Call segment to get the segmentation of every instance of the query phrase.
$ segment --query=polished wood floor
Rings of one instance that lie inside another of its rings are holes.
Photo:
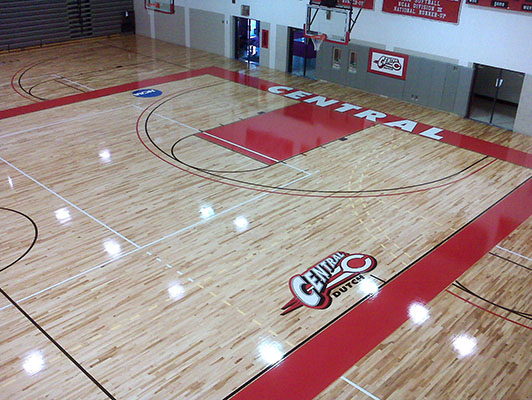
[[[325,309],[302,307],[282,316],[282,308],[293,296],[288,281],[337,251],[368,254],[377,259],[377,268],[363,278],[366,288],[390,282],[431,250],[450,239],[532,177],[531,169],[379,124],[270,166],[195,134],[291,106],[298,101],[207,73],[149,86],[164,93],[158,98],[138,98],[128,90],[0,120],[0,211],[3,229],[0,236],[0,399],[220,399],[240,396],[237,390],[257,379],[283,356],[305,351],[305,343],[359,303],[372,300],[360,286],[345,291]],[[428,304],[418,304],[410,318],[350,368],[337,375],[317,399],[532,399],[532,220],[531,216],[449,286],[443,288]],[[85,41],[0,54],[0,111],[130,83],[214,66],[446,129],[532,154],[532,138],[429,109],[320,81],[314,81],[142,37],[128,36]],[[492,238],[500,227],[492,226],[482,234]],[[456,258],[471,251],[466,241]],[[357,346],[344,337],[346,351]],[[530,207],[531,196],[521,207]]]

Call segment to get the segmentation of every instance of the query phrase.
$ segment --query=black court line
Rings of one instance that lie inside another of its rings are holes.
[[[44,60],[31,66],[22,72],[18,79],[18,83],[21,90],[30,96],[41,101],[46,101],[50,99],[48,99],[37,96],[30,92],[37,86],[43,83],[54,80],[55,79],[47,80],[49,81],[40,82],[33,86],[28,90],[23,86],[21,81],[23,76],[32,69],[36,66],[41,65],[50,61],[59,58],[57,57],[52,57]],[[71,75],[75,77],[78,76],[94,74],[98,72],[102,72],[111,71],[116,69],[116,67],[111,68],[88,71],[77,74]],[[144,63],[135,63],[120,65],[120,68],[132,67],[148,63],[151,61],[147,61]],[[114,47],[121,50],[128,51],[114,46],[104,44],[100,47],[103,49],[106,47]],[[143,55],[144,57],[157,60],[155,58]],[[79,54],[81,52],[72,53],[75,55]],[[74,87],[73,88],[83,92],[85,92],[81,90]],[[191,68],[182,67],[189,70]],[[162,59],[157,61],[163,61]],[[130,52],[136,54],[138,53]]]
[[[21,81],[23,76],[29,71],[36,66],[39,65],[43,64],[51,60],[55,59],[57,58],[51,58],[42,61],[31,66],[25,70],[21,73],[18,79],[18,84],[22,91],[34,98],[42,101],[46,101],[48,99],[46,99],[33,95],[30,93],[31,89],[30,90],[26,90],[23,86]]]
[[[267,366],[223,398],[223,400],[228,400],[233,397],[242,390],[267,372],[281,364],[289,356],[321,333],[355,308],[360,304],[371,298],[374,294],[368,294],[356,302],[351,306],[318,329],[291,349],[277,362]],[[528,182],[532,177],[528,178],[512,190],[462,226],[462,227],[445,238],[417,258],[404,268],[378,286],[378,292],[385,286],[390,283],[404,273],[418,262],[462,231],[512,194]]]
[[[393,188],[357,190],[325,190],[286,188],[270,185],[265,185],[220,175],[221,172],[202,168],[186,163],[175,155],[175,148],[178,143],[187,137],[179,139],[171,148],[170,153],[162,149],[152,138],[149,131],[149,121],[153,114],[162,106],[178,97],[186,95],[195,91],[223,84],[218,82],[217,84],[209,85],[203,87],[191,89],[171,95],[156,105],[148,114],[144,122],[144,131],[149,141],[161,152],[170,158],[187,167],[200,172],[210,175],[219,179],[245,185],[274,190],[285,190],[291,193],[295,192],[328,194],[332,195],[339,194],[353,194],[376,193],[412,189],[437,183],[450,179],[463,173],[489,158],[489,156],[485,156],[477,160],[461,170],[447,176],[430,181],[417,184]],[[233,173],[250,172],[244,170],[242,171],[223,171],[223,173]],[[280,161],[279,163],[284,163],[294,157],[291,157],[287,160]],[[209,133],[207,132],[201,131],[201,133]],[[256,117],[252,115],[250,118]]]
[[[32,218],[25,214],[19,211],[12,209],[4,207],[0,207],[0,210],[11,212],[18,214],[25,218],[32,224],[34,231],[34,236],[30,245],[22,255],[8,265],[4,267],[0,266],[0,272],[1,272],[9,268],[24,258],[31,250],[35,244],[37,240],[38,236],[38,228],[35,222]]]
[[[227,171],[223,170],[201,169],[201,170],[206,172],[220,174],[225,173],[229,174],[244,173],[254,172],[265,169],[271,166],[246,154],[235,152],[239,155],[246,157],[251,160],[265,165],[253,169],[239,170],[229,170]],[[180,162],[176,154],[176,148],[181,142],[185,140],[193,137],[214,145],[222,149],[232,151],[232,150],[218,143],[213,142],[206,139],[196,134],[190,134],[180,139],[173,144],[170,152],[173,159]],[[202,131],[203,134],[207,132]]]
[[[498,258],[506,261],[510,263],[528,270],[532,271],[532,268],[526,266],[511,260],[507,258],[501,256],[492,252],[489,252],[489,254]]]
[[[457,280],[453,285],[455,287],[485,302],[510,313],[532,321],[532,314],[506,307],[494,302],[487,299],[481,296],[467,287]]]
[[[0,293],[31,323],[58,349],[83,373],[106,395],[109,399],[116,400],[114,396],[101,384],[76,360],[49,334],[16,302],[0,287]]]
[[[51,79],[39,82],[32,86],[28,91],[29,94],[33,97],[41,99],[45,101],[50,99],[42,98],[38,97],[38,96],[33,94],[32,91],[37,87],[41,85],[45,84],[49,82],[55,82],[63,85],[64,86],[77,90],[79,92],[85,93],[86,91],[69,84],[64,82],[60,80],[62,78],[59,78],[55,79]]]

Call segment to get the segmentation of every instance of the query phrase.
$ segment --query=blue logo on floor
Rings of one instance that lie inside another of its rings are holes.
[[[140,89],[142,90],[137,90],[133,92],[133,95],[137,97],[146,98],[156,97],[161,95],[162,91],[154,89]]]

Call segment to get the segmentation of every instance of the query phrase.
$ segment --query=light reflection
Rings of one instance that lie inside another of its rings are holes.
[[[215,212],[212,206],[203,206],[200,208],[200,212],[201,216],[203,219],[207,219],[215,215]]]
[[[14,187],[12,178],[9,176],[8,177],[8,182],[11,189],[15,188]]]
[[[369,279],[363,279],[359,284],[359,288],[362,292],[365,295],[374,294],[378,292],[379,290],[378,285],[373,281]]]
[[[184,288],[181,284],[176,282],[172,282],[169,287],[168,289],[168,293],[171,299],[175,301],[177,301],[183,298],[185,293],[185,289]]]
[[[58,221],[62,224],[72,221],[70,220],[72,219],[68,208],[62,208],[55,211],[55,216]]]
[[[259,346],[259,353],[261,357],[266,363],[271,364],[275,363],[282,359],[283,355],[282,348],[280,344],[276,342],[267,342],[269,343],[264,343]]]
[[[45,364],[43,356],[41,352],[35,351],[28,355],[24,360],[23,367],[27,374],[33,375],[39,372],[44,368]]]
[[[454,349],[458,352],[461,357],[464,357],[473,353],[476,347],[477,343],[477,339],[467,334],[463,334],[456,337],[453,341],[453,345]]]
[[[410,317],[413,322],[417,324],[421,324],[426,321],[429,317],[430,316],[428,308],[423,305],[424,304],[418,303],[412,303],[409,307],[408,312]]]
[[[107,163],[111,161],[111,154],[109,150],[108,149],[104,149],[99,152],[99,156],[102,162]]]
[[[112,257],[114,257],[118,256],[121,252],[121,247],[119,243],[112,239],[106,239],[104,242],[104,248],[107,253]]]
[[[249,221],[244,217],[242,216],[238,216],[233,222],[238,232],[242,232],[246,230],[247,229],[249,225]]]

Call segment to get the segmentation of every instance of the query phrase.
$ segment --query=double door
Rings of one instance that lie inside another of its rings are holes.
[[[484,65],[475,64],[475,74],[469,111],[469,118],[510,130],[513,130],[516,115],[525,74]]]

